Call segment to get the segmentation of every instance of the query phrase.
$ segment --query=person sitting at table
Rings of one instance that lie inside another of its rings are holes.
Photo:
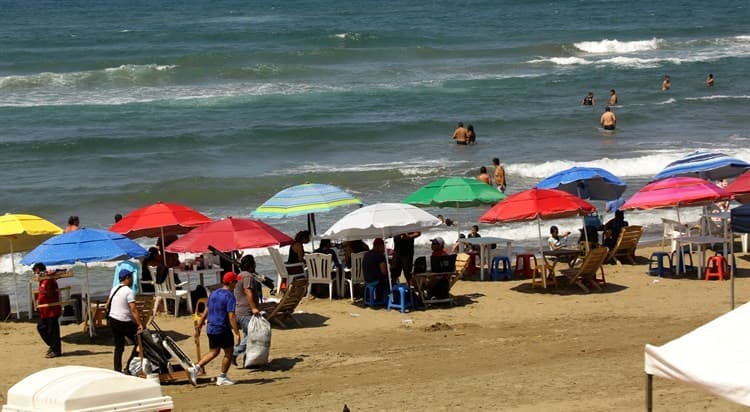
[[[606,247],[613,249],[616,245],[621,232],[624,227],[628,226],[628,222],[624,220],[624,212],[621,210],[617,210],[615,213],[614,218],[610,219],[604,226],[604,238],[603,242]]]
[[[353,241],[346,241],[343,243],[344,257],[345,264],[347,268],[351,268],[351,255],[355,253],[365,252],[370,250],[369,246],[361,240],[355,240]]]
[[[451,253],[468,253],[473,251],[473,246],[461,240],[466,239],[466,235],[461,233],[452,248]]]
[[[289,264],[304,263],[304,244],[310,242],[311,238],[310,232],[308,230],[304,230],[298,232],[295,236],[292,244],[290,245],[287,263]],[[289,275],[303,273],[304,271],[303,266],[291,266],[287,268]]]
[[[385,255],[385,244],[383,238],[376,238],[373,243],[373,248],[364,255],[362,267],[365,281],[368,285],[374,284],[376,288],[376,296],[381,297],[388,293],[389,288],[388,273]]]
[[[332,248],[332,244],[330,239],[321,239],[318,248],[313,251],[316,253],[320,253],[327,254],[332,256],[332,262],[337,272],[335,273],[343,273],[343,268],[339,261],[337,252]]]
[[[556,250],[561,248],[565,246],[567,239],[571,232],[567,231],[562,234],[559,233],[558,227],[553,225],[550,229],[550,236],[548,239],[548,244],[551,250]]]
[[[432,251],[431,256],[445,256],[449,254],[445,248],[445,243],[442,237],[437,237],[431,240],[431,249]]]
[[[161,255],[163,253],[163,261],[167,268],[172,268],[179,267],[180,263],[178,253],[166,252],[161,248],[164,247],[164,249],[179,238],[175,235],[166,235],[162,243],[161,237],[157,239],[156,247]]]

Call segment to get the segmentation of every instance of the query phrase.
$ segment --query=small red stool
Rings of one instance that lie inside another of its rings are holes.
[[[537,261],[534,254],[517,254],[516,257],[515,269],[513,270],[514,275],[521,274],[527,277],[531,277],[532,276],[537,265]],[[534,262],[534,267],[531,266],[531,261],[532,257]]]
[[[728,267],[726,259],[722,256],[717,255],[709,258],[707,262],[705,274],[705,280],[716,279],[723,280],[729,277],[727,272]]]

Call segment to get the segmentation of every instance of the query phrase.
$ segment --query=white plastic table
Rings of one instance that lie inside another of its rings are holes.
[[[681,236],[675,238],[678,251],[682,249],[682,246],[688,244],[693,245],[697,245],[700,251],[700,256],[698,264],[698,269],[697,278],[700,279],[703,274],[703,266],[705,259],[705,251],[710,245],[721,243],[723,246],[723,255],[728,258],[727,253],[729,239],[724,237],[712,236]],[[676,264],[676,274],[680,275],[680,265]],[[685,262],[683,258],[682,270],[684,271]]]
[[[480,246],[480,260],[479,264],[480,268],[480,279],[484,281],[485,269],[485,264],[488,269],[490,266],[491,246],[497,244],[506,243],[506,256],[511,260],[512,247],[512,240],[498,237],[479,237],[477,238],[467,238],[459,239],[459,242],[467,244]]]

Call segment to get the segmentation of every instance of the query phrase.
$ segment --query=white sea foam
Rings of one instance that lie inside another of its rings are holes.
[[[574,43],[574,46],[578,49],[585,52],[595,54],[617,54],[639,52],[639,51],[656,50],[664,42],[662,39],[652,38],[651,40],[631,41],[622,41],[605,39],[598,41],[587,41]]]
[[[676,101],[676,99],[672,98],[667,99],[667,100],[655,103],[655,104],[659,105],[663,105],[675,103]]]
[[[713,96],[690,97],[686,97],[685,100],[693,101],[708,100],[725,100],[746,99],[750,99],[750,95],[740,95],[736,96],[726,95],[711,95]]]
[[[550,62],[559,65],[567,66],[568,65],[584,65],[593,63],[594,62],[578,57],[557,57],[545,58],[541,57],[536,59],[528,61],[526,62],[532,64],[545,63]]]
[[[0,77],[0,90],[5,89],[20,89],[25,91],[31,89],[38,89],[62,87],[74,87],[80,84],[86,84],[97,81],[102,82],[108,82],[114,79],[121,80],[126,77],[131,79],[133,84],[137,84],[140,79],[152,73],[159,72],[166,72],[176,68],[176,65],[159,65],[155,64],[139,65],[128,64],[101,70],[61,73],[45,72],[27,75],[20,75],[4,76]]]
[[[363,172],[392,170],[397,171],[404,176],[425,176],[432,175],[441,170],[446,171],[449,166],[455,166],[457,162],[452,162],[447,159],[415,159],[409,162],[404,161],[394,162],[370,163],[360,163],[349,165],[338,165],[311,163],[303,164],[298,166],[295,171],[278,170],[272,172],[273,175],[284,174],[312,173]]]

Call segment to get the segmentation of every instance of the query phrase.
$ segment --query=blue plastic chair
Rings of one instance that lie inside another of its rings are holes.
[[[385,306],[388,302],[387,296],[377,297],[377,287],[380,281],[371,282],[366,284],[363,298],[363,304],[370,307]]]
[[[402,314],[408,309],[414,307],[413,303],[412,294],[411,288],[406,284],[395,284],[392,289],[388,301],[387,310],[389,311],[393,308],[399,308]]]
[[[512,280],[512,272],[509,257],[505,256],[496,256],[491,260],[490,272],[490,276],[493,281],[504,280]],[[501,262],[502,264],[502,269],[501,266]]]
[[[649,261],[648,274],[652,276],[657,276],[661,277],[665,274],[669,274],[671,272],[672,264],[672,260],[670,254],[666,252],[654,252],[650,257]]]

